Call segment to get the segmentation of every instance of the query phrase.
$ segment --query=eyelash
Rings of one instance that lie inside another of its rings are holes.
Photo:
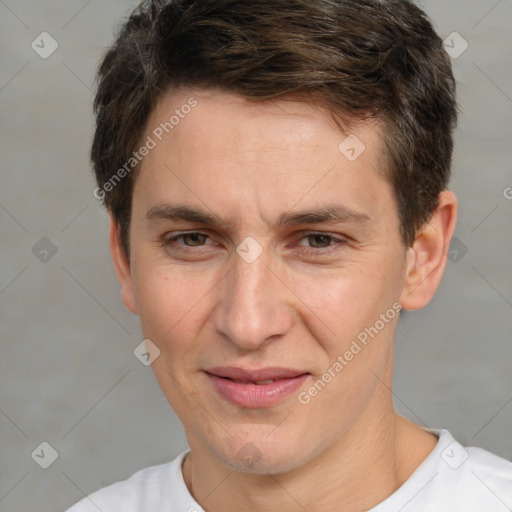
[[[310,255],[320,256],[323,255],[328,255],[337,249],[337,246],[342,246],[348,243],[348,240],[323,232],[307,232],[301,239],[301,241],[310,237],[321,236],[330,239],[333,243],[327,247],[321,248],[304,248],[303,251]],[[203,248],[204,246],[189,246],[183,245],[173,246],[172,243],[191,235],[199,235],[211,238],[207,234],[199,232],[186,232],[163,240],[161,245],[165,249],[173,248],[183,252],[189,252],[195,248]]]

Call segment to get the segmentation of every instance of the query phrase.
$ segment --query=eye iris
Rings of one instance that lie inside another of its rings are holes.
[[[183,240],[185,241],[188,239],[195,239],[192,244],[185,243],[187,244],[185,245],[193,245],[191,246],[197,245],[201,245],[201,237],[205,237],[205,235],[198,233],[189,233],[191,234],[187,234],[183,235]],[[197,244],[193,243],[196,242],[199,241],[199,243]],[[199,240],[196,239],[200,238],[199,239]]]
[[[309,235],[310,240],[324,239],[327,243],[323,245],[321,241],[320,243],[320,246],[325,247],[329,246],[330,238],[330,236],[319,234]],[[315,246],[315,244],[312,245]]]

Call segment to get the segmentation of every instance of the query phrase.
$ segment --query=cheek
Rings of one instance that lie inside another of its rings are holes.
[[[196,393],[187,381],[197,367],[197,356],[205,349],[197,342],[200,330],[204,322],[205,312],[208,307],[208,292],[212,287],[206,280],[202,280],[178,269],[168,266],[163,267],[148,263],[146,267],[140,265],[134,269],[134,275],[141,327],[144,338],[150,339],[160,350],[160,356],[152,363],[152,370],[158,383],[171,406],[183,415],[188,414],[181,404],[185,403],[190,409],[190,397]]]
[[[318,338],[324,340],[324,344],[334,349],[340,349],[358,335],[364,328],[374,324],[380,314],[386,311],[396,299],[396,294],[393,285],[387,281],[386,273],[378,272],[370,272],[367,267],[360,265],[338,271],[320,272],[309,275],[296,276],[290,280],[290,286],[302,303],[301,308],[310,319],[310,330],[319,334]]]
[[[135,291],[141,325],[145,337],[167,344],[172,339],[174,343],[187,343],[187,337],[193,336],[190,326],[198,323],[194,319],[206,303],[209,286],[198,279],[174,269],[163,269],[158,267],[148,268],[141,267],[134,269]]]

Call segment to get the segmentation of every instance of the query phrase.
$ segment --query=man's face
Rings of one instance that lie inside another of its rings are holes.
[[[297,468],[348,437],[354,438],[391,410],[388,387],[391,383],[392,344],[398,316],[389,311],[400,302],[405,278],[405,251],[400,238],[397,210],[391,187],[378,172],[382,146],[378,125],[367,122],[351,130],[367,148],[357,157],[362,147],[343,135],[322,109],[291,101],[253,103],[225,92],[183,90],[162,96],[151,116],[142,142],[149,136],[157,143],[145,158],[134,188],[130,237],[132,290],[125,301],[140,317],[143,334],[161,350],[152,367],[160,387],[184,425],[192,450],[208,452],[229,466],[243,471],[280,472]],[[177,204],[223,219],[221,224],[204,224],[200,218],[181,220],[170,215]],[[295,214],[328,208],[336,208],[340,218],[330,222],[312,217],[292,218]],[[177,111],[181,114],[168,134],[157,129]],[[192,96],[198,101],[193,108],[184,107]],[[283,215],[289,222],[277,223]]]

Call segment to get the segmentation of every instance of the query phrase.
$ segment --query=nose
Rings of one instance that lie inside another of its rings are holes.
[[[287,301],[292,294],[276,271],[273,271],[268,251],[264,251],[255,261],[249,263],[237,254],[234,255],[232,269],[219,284],[221,288],[221,297],[215,312],[214,319],[216,330],[224,335],[233,343],[245,350],[255,350],[265,343],[283,335],[291,328],[292,318],[290,306]]]

